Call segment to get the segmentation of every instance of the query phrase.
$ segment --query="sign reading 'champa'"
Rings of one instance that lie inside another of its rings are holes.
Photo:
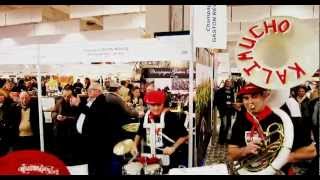
[[[224,5],[193,5],[193,32],[194,46],[196,47],[209,48],[226,49],[227,39],[227,7]]]
[[[236,47],[236,59],[237,65],[241,71],[243,76],[249,81],[259,86],[272,89],[287,88],[293,87],[307,80],[309,80],[319,66],[319,53],[318,49],[319,45],[318,38],[318,33],[315,32],[315,27],[305,23],[301,20],[291,17],[284,17],[270,17],[252,25],[241,35]]]

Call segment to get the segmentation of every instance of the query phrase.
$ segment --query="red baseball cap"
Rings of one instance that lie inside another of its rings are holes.
[[[254,83],[250,83],[246,85],[241,88],[237,94],[237,96],[241,96],[247,94],[253,94],[265,91],[266,89],[260,87],[253,84]]]
[[[144,100],[146,103],[147,104],[164,104],[166,97],[165,93],[162,91],[153,91],[149,92],[145,95]]]
[[[69,171],[63,162],[56,157],[50,154],[43,152],[35,150],[24,150],[20,151],[15,151],[1,158],[0,159],[0,175],[70,175]]]

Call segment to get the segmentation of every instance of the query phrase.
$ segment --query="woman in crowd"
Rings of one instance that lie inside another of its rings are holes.
[[[143,106],[143,100],[140,95],[140,88],[136,86],[135,87],[134,86],[130,92],[129,91],[129,96],[128,105],[134,107],[132,108],[141,107]]]

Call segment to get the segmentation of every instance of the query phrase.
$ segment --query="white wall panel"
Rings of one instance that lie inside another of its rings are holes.
[[[115,14],[132,13],[145,11],[145,7],[144,7],[141,5],[104,5],[104,14],[107,15]]]
[[[41,24],[36,24],[35,27],[35,34],[36,36],[45,35],[51,35],[56,34],[56,28],[54,24],[55,23],[39,23]]]
[[[106,16],[103,16],[103,29],[105,30],[124,29],[141,28],[145,28],[146,24],[146,15],[142,13],[137,14],[137,13],[133,14],[122,14]]]
[[[4,12],[0,12],[0,26],[4,26],[5,24],[5,13]]]
[[[42,20],[42,12],[41,8],[23,8],[21,9],[7,11],[6,16],[6,25],[15,25],[19,24],[37,22],[41,22]]]
[[[72,20],[68,21],[63,21],[55,22],[56,29],[56,33],[59,34],[66,34],[71,33],[80,32],[80,20]]]
[[[36,24],[35,27],[35,36],[42,35],[47,35],[64,34],[78,32],[80,32],[80,20],[72,20],[70,21],[62,21],[58,22],[44,23]]]
[[[0,38],[20,37],[25,37],[34,35],[34,25],[32,24],[20,24],[22,25],[18,25],[10,26],[0,27]]]
[[[121,40],[136,39],[140,39],[143,37],[144,31],[144,30],[140,28],[138,29],[128,29],[118,30],[102,31],[98,31],[94,32],[94,31],[83,32],[81,33],[82,35],[86,40],[87,41],[106,41]]]
[[[228,42],[234,41],[238,41],[239,37],[240,39],[240,34],[228,34],[227,39]]]
[[[306,18],[313,18],[313,6],[311,5],[272,5],[272,16],[293,16],[293,17],[305,19]]]
[[[239,6],[232,6],[232,22],[243,22],[254,21],[258,21],[265,18],[270,17],[270,6],[268,5],[243,5]]]
[[[230,5],[227,7],[227,14],[228,22],[231,22],[232,20],[232,15],[231,17],[232,11],[232,9]]]
[[[189,5],[184,5],[184,29],[185,31],[190,30],[190,14],[191,16],[190,11],[191,6]]]
[[[155,32],[164,32],[169,31],[169,6],[167,5],[156,5],[158,6],[151,5],[147,5],[146,8],[146,26],[147,32],[151,33],[152,34]]]
[[[240,22],[229,22],[228,25],[227,30],[228,28],[228,33],[240,33]]]
[[[97,16],[104,15],[105,10],[104,5],[71,5],[70,8],[70,18],[78,18],[92,16]]]
[[[240,32],[242,33],[249,30],[248,29],[249,26],[255,24],[252,22],[241,22],[241,31]]]
[[[314,18],[320,19],[319,18],[320,14],[319,13],[319,5],[315,5],[314,8]]]
[[[117,14],[130,13],[141,12],[145,11],[145,6],[141,5],[88,5],[71,5],[70,8],[70,18],[78,18],[92,16],[108,15]]]
[[[140,5],[140,11],[145,12],[146,10],[146,5]]]
[[[106,41],[121,40],[136,39],[140,39],[142,38],[144,33],[143,29],[128,29],[127,30],[123,30],[101,31],[89,31],[78,33],[74,33],[54,35],[31,36],[28,37],[22,36],[15,38],[5,38],[1,39],[3,37],[0,37],[0,49],[3,47],[14,46],[23,46],[31,44],[46,44],[69,43],[79,43],[83,42]],[[1,34],[1,29],[0,32]]]

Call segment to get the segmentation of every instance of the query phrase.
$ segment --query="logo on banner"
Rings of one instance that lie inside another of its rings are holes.
[[[227,11],[225,5],[194,5],[193,8],[194,13],[193,14],[193,22],[192,26],[194,45],[197,47],[210,48],[225,49],[227,40]]]
[[[316,37],[313,28],[295,18],[289,17],[271,17],[248,27],[244,34],[240,38],[236,46],[236,62],[244,77],[248,78],[248,80],[260,86],[273,89],[280,88],[292,87],[301,83],[311,76],[319,65],[316,59]]]
[[[18,151],[14,151],[0,158],[0,175],[70,175],[70,173],[63,161],[51,154],[43,152],[36,150],[22,150]]]

